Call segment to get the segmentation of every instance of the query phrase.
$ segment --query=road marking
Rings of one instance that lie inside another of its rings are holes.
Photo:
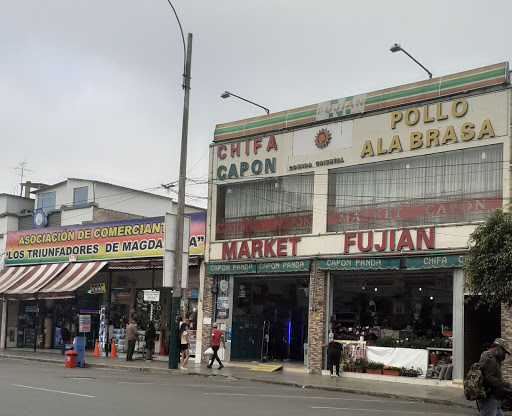
[[[205,392],[202,394],[209,395],[236,396],[264,397],[267,398],[283,398],[290,399],[288,398],[299,399],[310,399],[333,400],[344,400],[348,401],[369,402],[390,402],[390,400],[368,399],[350,398],[334,397],[312,396],[306,396],[284,395],[271,395],[255,394],[233,393],[211,393]],[[405,404],[418,403],[416,402],[399,402]]]
[[[126,384],[143,385],[163,385],[164,383],[146,382],[128,382],[118,381],[119,384]],[[169,384],[164,384],[167,385],[171,385]]]
[[[11,384],[14,386],[31,389],[44,391],[71,395],[84,397],[91,398],[95,398],[95,396],[81,394],[69,392],[67,392],[55,390],[40,388],[28,386],[16,384]]]
[[[123,384],[144,385],[152,385],[173,386],[188,387],[221,388],[231,388],[246,389],[250,389],[248,388],[254,389],[254,387],[245,386],[225,385],[211,385],[203,384],[205,385],[197,384],[190,384],[168,383],[145,382],[130,382],[118,381],[119,384]]]
[[[319,409],[340,410],[363,411],[371,412],[392,413],[406,413],[410,414],[433,415],[457,416],[457,414],[448,413],[430,412],[423,412],[407,411],[393,410],[371,409],[350,408],[328,407],[321,407],[311,406],[312,409]]]

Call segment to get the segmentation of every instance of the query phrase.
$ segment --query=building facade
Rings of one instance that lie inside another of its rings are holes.
[[[256,118],[216,126],[210,154],[210,179],[206,257],[207,262],[203,304],[203,333],[206,337],[214,321],[221,323],[228,341],[226,358],[234,361],[275,359],[290,361],[314,373],[322,372],[325,358],[321,346],[330,339],[365,342],[369,357],[375,346],[386,347],[416,344],[420,356],[415,366],[427,371],[429,354],[441,351],[453,358],[453,380],[461,380],[466,366],[479,358],[481,343],[501,333],[500,322],[506,322],[506,312],[491,310],[486,318],[465,302],[463,269],[470,233],[494,210],[510,200],[510,88],[508,62],[430,80],[339,99]]]
[[[36,199],[22,199],[32,203],[32,207],[25,207],[25,216],[31,220],[19,221],[20,225],[3,236],[5,248],[4,258],[6,267],[0,272],[0,290],[3,300],[0,348],[61,348],[60,328],[65,324],[74,336],[81,333],[87,337],[87,346],[92,349],[97,339],[104,348],[114,338],[119,351],[126,348],[122,332],[130,319],[134,319],[144,329],[152,321],[158,330],[156,353],[167,353],[161,340],[166,339],[168,332],[173,271],[167,255],[169,244],[173,244],[175,226],[171,224],[177,204],[169,198],[97,181],[69,179],[56,185],[43,187],[35,192]],[[199,289],[203,265],[206,214],[203,209],[186,205],[185,212],[190,222],[190,247],[186,254],[189,267],[184,269],[183,287],[188,287],[183,313],[190,325],[192,338],[197,329]],[[80,325],[83,315],[89,322],[87,331],[82,331]],[[147,291],[153,291],[156,298],[148,299]]]

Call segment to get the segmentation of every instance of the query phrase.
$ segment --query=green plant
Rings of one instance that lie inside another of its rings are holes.
[[[392,371],[401,371],[401,368],[400,367],[390,366],[385,366],[384,365],[383,370]]]
[[[472,299],[476,300],[476,307],[484,305],[491,307],[504,303],[512,307],[512,287],[510,283],[512,279],[512,235],[512,212],[509,204],[502,209],[495,209],[483,224],[479,225],[471,235],[469,239],[470,246],[466,259],[464,270],[466,280],[465,289],[471,295],[468,300]]]
[[[376,370],[380,370],[384,368],[384,363],[378,362],[368,361],[367,366],[366,368],[369,369]]]
[[[359,358],[355,360],[355,368],[358,369],[364,369],[368,368],[368,360],[360,358]]]
[[[402,376],[417,377],[420,373],[421,372],[412,368],[411,369],[403,367],[402,366],[401,372],[401,374]]]

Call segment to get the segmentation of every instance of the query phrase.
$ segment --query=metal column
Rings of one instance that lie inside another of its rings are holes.
[[[464,376],[463,374],[464,368],[464,275],[462,267],[454,270],[453,281],[453,363],[453,375],[452,379],[455,381],[462,381]]]

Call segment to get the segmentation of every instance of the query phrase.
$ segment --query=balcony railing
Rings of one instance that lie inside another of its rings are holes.
[[[239,238],[247,238],[288,235],[307,234],[312,232],[313,215],[312,210],[307,211],[301,211],[278,214],[270,214],[232,218],[223,218],[217,219],[216,228],[216,240],[229,240]]]

